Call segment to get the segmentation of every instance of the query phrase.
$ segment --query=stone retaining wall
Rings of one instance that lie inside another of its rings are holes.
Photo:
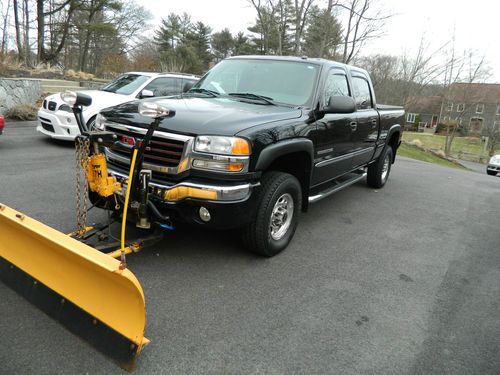
[[[42,93],[42,88],[39,80],[29,79],[14,79],[0,78],[0,114],[4,114],[11,108],[17,105],[26,104],[35,104],[35,103]]]

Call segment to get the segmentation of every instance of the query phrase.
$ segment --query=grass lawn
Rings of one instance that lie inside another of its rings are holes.
[[[484,146],[480,139],[475,137],[455,137],[452,144],[451,156],[458,157],[460,153],[464,160],[472,160],[477,161]],[[436,150],[444,150],[446,136],[424,133],[406,132],[403,133],[403,140],[410,142],[416,139],[420,140],[424,148]],[[500,150],[496,151],[500,153]]]
[[[420,149],[415,146],[406,144],[401,144],[398,150],[397,155],[419,160],[436,164],[448,167],[460,169],[467,169],[463,167],[447,160],[439,157],[429,152]]]

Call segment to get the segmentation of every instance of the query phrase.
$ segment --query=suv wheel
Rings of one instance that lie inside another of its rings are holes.
[[[497,172],[496,171],[492,171],[487,169],[487,174],[489,175],[496,176],[497,174]]]
[[[264,174],[261,181],[262,189],[259,196],[257,213],[255,219],[243,229],[243,242],[248,249],[262,256],[271,257],[277,254],[286,248],[294,235],[298,222],[298,218],[301,208],[302,201],[301,188],[299,181],[293,176],[289,174],[281,172],[269,172]]]
[[[393,158],[393,152],[392,147],[386,146],[382,154],[375,163],[368,165],[367,182],[369,186],[375,188],[379,188],[383,187],[388,179],[391,169]]]

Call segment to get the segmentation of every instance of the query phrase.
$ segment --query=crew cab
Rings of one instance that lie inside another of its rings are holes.
[[[175,116],[162,120],[146,150],[142,168],[151,171],[149,190],[159,221],[162,217],[203,226],[223,229],[240,228],[244,242],[249,249],[264,256],[272,256],[285,249],[293,237],[301,212],[307,211],[309,205],[367,176],[368,186],[379,189],[386,184],[400,144],[404,114],[402,107],[378,105],[370,78],[364,69],[322,59],[270,56],[244,56],[225,59],[204,75],[192,89],[182,96],[144,100],[175,111]],[[96,121],[96,128],[113,132],[123,145],[133,145],[142,140],[151,120],[138,113],[139,100],[102,110]],[[125,182],[129,167],[130,151],[106,149],[109,172]]]
[[[101,109],[142,98],[176,95],[189,90],[197,81],[199,77],[190,74],[174,73],[162,73],[130,72],[122,75],[98,90],[85,90],[84,93],[92,98],[92,104],[84,109],[82,116],[89,129],[93,128],[96,116]],[[75,120],[71,107],[61,99],[60,93],[47,96],[38,112],[38,122],[37,131],[54,139],[72,141],[80,132]]]

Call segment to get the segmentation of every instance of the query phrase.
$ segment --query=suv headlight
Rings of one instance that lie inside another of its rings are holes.
[[[195,141],[194,147],[194,151],[215,154],[244,156],[250,155],[250,145],[248,141],[242,138],[235,137],[215,136],[198,136]]]
[[[193,147],[192,163],[192,167],[197,169],[212,170],[228,172],[245,172],[248,170],[249,158],[251,151],[250,143],[245,139],[236,137],[216,136],[198,136],[195,140]]]
[[[99,113],[96,117],[95,122],[95,126],[94,124],[95,129],[97,129],[103,131],[105,127],[106,118],[102,115]]]

